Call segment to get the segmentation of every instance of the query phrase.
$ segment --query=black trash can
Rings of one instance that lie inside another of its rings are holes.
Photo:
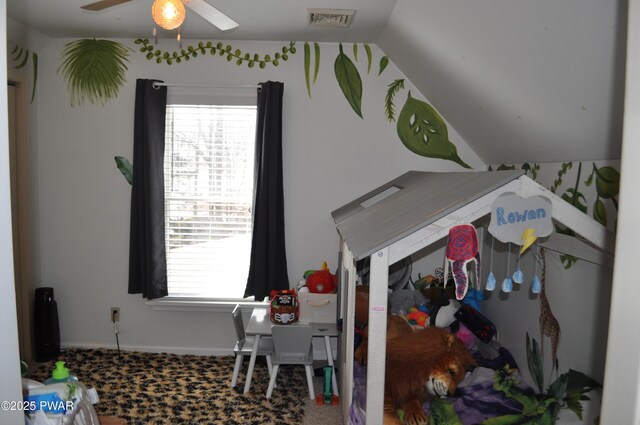
[[[57,357],[60,353],[60,339],[58,313],[53,288],[49,287],[43,287],[35,289],[34,319],[35,341],[36,361],[47,361]]]

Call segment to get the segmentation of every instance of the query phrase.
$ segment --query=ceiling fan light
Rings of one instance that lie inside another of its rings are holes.
[[[178,28],[184,21],[186,13],[182,0],[155,0],[152,6],[152,15],[155,23],[165,30],[172,30]]]

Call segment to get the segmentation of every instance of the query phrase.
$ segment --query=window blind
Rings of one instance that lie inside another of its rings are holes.
[[[175,104],[167,106],[164,167],[165,181],[165,213],[168,283],[170,296],[205,298],[242,298],[248,273],[251,242],[253,182],[256,106],[182,105]]]

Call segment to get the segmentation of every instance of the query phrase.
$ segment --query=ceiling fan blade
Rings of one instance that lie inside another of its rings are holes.
[[[192,10],[221,30],[226,31],[233,29],[239,26],[239,24],[203,0],[185,0],[185,4]]]
[[[82,9],[92,11],[99,11],[108,8],[131,1],[132,0],[102,0],[82,6],[81,7]]]

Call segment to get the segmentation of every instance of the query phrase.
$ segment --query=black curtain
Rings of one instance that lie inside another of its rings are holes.
[[[268,81],[259,85],[258,92],[254,182],[253,221],[253,228],[249,275],[244,297],[254,295],[256,301],[260,301],[270,294],[271,289],[289,289],[285,244],[282,150],[282,113],[283,83]]]
[[[165,118],[167,98],[167,87],[153,88],[154,80],[138,79],[136,83],[135,115],[134,128],[133,180],[131,199],[129,270],[128,293],[133,294],[141,293],[144,298],[152,299],[168,295],[167,285],[164,208],[164,186],[163,165],[165,134]]]

